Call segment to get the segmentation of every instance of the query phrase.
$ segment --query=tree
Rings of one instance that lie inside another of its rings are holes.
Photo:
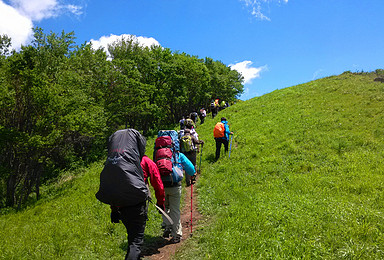
[[[10,54],[11,40],[11,38],[9,36],[5,35],[0,35],[0,58],[4,59],[4,56],[6,56]]]
[[[233,70],[228,66],[219,61],[214,61],[210,58],[207,57],[205,60],[205,65],[207,66],[210,76],[210,87],[209,87],[211,95],[211,99],[215,99],[218,98],[222,100],[229,101],[235,101],[236,98],[243,93],[243,88],[242,81],[243,83],[243,78],[240,73],[235,70]]]
[[[6,36],[0,36],[0,153],[0,194],[4,199],[0,199],[0,205],[21,206],[34,191],[39,198],[39,188],[41,183],[50,178],[54,178],[58,169],[70,168],[101,156],[108,136],[119,128],[135,128],[148,135],[159,129],[172,127],[177,123],[181,116],[197,110],[208,103],[213,98],[220,98],[229,101],[234,100],[243,90],[241,75],[222,63],[208,58],[203,60],[185,53],[173,52],[169,49],[158,46],[142,47],[133,36],[115,42],[108,47],[111,56],[109,59],[103,49],[94,50],[91,44],[76,46],[74,33],[46,34],[39,28],[35,28],[32,45],[22,47],[20,51],[9,51],[10,39]]]
[[[74,51],[74,37],[72,33],[57,35],[53,33],[45,35],[40,28],[36,28],[33,44],[29,46],[23,46],[19,53],[15,52],[7,58],[7,65],[2,86],[6,94],[0,97],[0,112],[2,116],[0,121],[2,140],[0,148],[4,156],[0,158],[2,167],[7,169],[6,180],[6,205],[11,206],[15,204],[21,205],[28,197],[31,192],[35,192],[38,198],[41,180],[55,169],[67,167],[82,160],[86,149],[82,146],[90,144],[95,132],[100,132],[106,126],[103,122],[104,112],[103,94],[95,89],[105,86],[105,80],[99,78],[105,68],[106,56],[95,53],[84,46]],[[100,66],[93,66],[91,70],[87,65],[93,61]],[[87,74],[93,74],[91,83]],[[95,81],[103,82],[98,85]]]

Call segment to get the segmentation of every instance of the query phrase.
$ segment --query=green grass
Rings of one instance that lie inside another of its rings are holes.
[[[126,232],[123,224],[112,224],[109,217],[110,211],[108,206],[97,201],[95,196],[99,183],[99,175],[102,168],[102,163],[98,163],[71,178],[70,176],[58,182],[54,187],[50,187],[50,191],[42,192],[48,195],[33,206],[20,212],[13,212],[0,216],[0,259],[122,259],[126,253],[127,243]],[[160,225],[161,217],[154,208],[150,206],[149,211],[149,219],[146,231],[146,239],[149,243],[161,235]]]
[[[194,236],[185,243],[174,258],[182,259],[384,259],[384,119],[384,84],[372,80],[377,76],[373,73],[345,74],[339,75],[280,90],[245,102],[241,102],[220,112],[215,119],[207,118],[206,122],[197,128],[200,138],[205,141],[202,156],[202,173],[194,190],[199,194],[199,209],[205,216],[198,226],[194,225]],[[0,259],[123,259],[127,244],[126,233],[122,224],[116,225],[109,223],[109,207],[97,201],[94,195],[97,190],[102,163],[98,163],[78,174],[71,174],[42,191],[42,199],[21,212],[9,212],[0,214]],[[226,116],[234,135],[230,160],[227,155],[214,162],[215,145],[212,132],[215,124],[221,116]],[[160,226],[161,217],[151,206],[146,231],[146,243],[153,243],[161,234]],[[147,154],[152,157],[153,140],[149,139]]]
[[[384,158],[384,84],[373,81],[375,74],[346,74],[322,79],[271,93],[236,105],[221,112],[217,117],[226,116],[235,135],[230,159],[223,157],[216,163],[210,163],[214,153],[214,141],[211,134],[215,120],[209,120],[199,129],[200,136],[206,141],[203,171],[198,186],[201,211],[213,219],[209,224],[205,224],[190,243],[199,248],[199,253],[187,249],[179,255],[186,259],[311,259],[315,258],[336,259],[384,259],[384,253],[384,175],[384,167],[382,163]]]

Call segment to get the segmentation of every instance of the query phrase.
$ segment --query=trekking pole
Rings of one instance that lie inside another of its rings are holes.
[[[166,218],[171,225],[175,224],[174,223],[173,221],[167,213],[153,202],[150,198],[149,201],[149,202],[153,204],[158,211]]]
[[[153,202],[151,197],[151,193],[149,187],[149,186],[147,183],[146,186],[148,190],[148,196],[147,200],[154,205],[157,210],[168,220],[171,225],[175,224],[174,223],[173,221],[167,213]]]
[[[193,234],[192,228],[193,224],[192,222],[193,206],[193,184],[191,181],[191,221],[190,219],[191,226],[190,224],[191,228],[190,234],[191,238]]]
[[[230,157],[232,144],[232,139],[233,135],[231,135],[230,145],[229,154],[229,159]]]

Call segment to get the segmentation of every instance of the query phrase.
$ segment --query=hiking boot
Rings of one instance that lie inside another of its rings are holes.
[[[163,238],[169,238],[171,233],[171,230],[167,229],[165,229],[163,233]]]
[[[175,236],[177,237],[174,237],[169,241],[174,244],[182,242],[181,241],[181,237],[179,236]]]

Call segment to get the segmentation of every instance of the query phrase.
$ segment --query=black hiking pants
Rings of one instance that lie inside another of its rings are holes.
[[[218,160],[220,156],[221,145],[223,144],[225,149],[225,152],[228,152],[228,145],[229,143],[227,139],[223,138],[215,138],[216,144],[216,160]]]
[[[128,237],[128,246],[127,253],[125,259],[133,260],[140,259],[141,249],[142,243],[143,245],[145,227],[147,218],[147,205],[145,200],[144,202],[133,206],[124,207],[119,209],[120,213],[120,218],[125,226],[127,231]]]

